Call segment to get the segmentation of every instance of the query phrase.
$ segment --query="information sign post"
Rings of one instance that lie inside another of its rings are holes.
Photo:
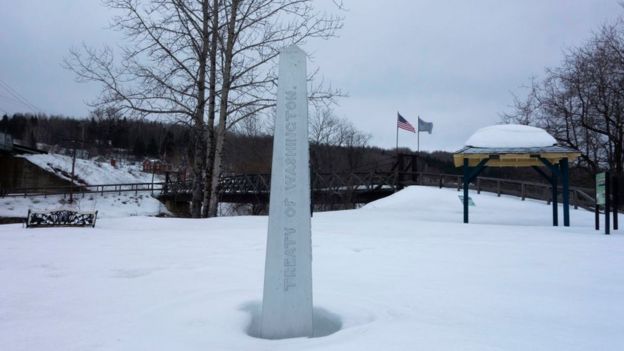
[[[604,206],[605,212],[605,234],[609,235],[610,233],[610,181],[609,172],[597,173],[596,178],[596,230],[599,230],[599,212],[600,206]]]

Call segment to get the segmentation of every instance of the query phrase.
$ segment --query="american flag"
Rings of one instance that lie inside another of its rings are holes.
[[[411,132],[414,133],[416,133],[416,131],[414,127],[404,118],[399,114],[401,113],[397,113],[398,115],[397,123],[397,127]]]

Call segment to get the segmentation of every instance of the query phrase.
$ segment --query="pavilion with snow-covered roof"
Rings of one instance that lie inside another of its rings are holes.
[[[561,178],[564,226],[569,226],[569,162],[577,159],[580,155],[580,151],[567,147],[558,145],[555,139],[543,129],[524,125],[494,125],[477,130],[466,142],[466,146],[454,154],[454,163],[456,167],[463,167],[463,207],[464,223],[468,223],[469,185],[486,167],[532,167],[552,185],[553,226],[558,226],[558,204],[557,200],[559,179]],[[542,167],[548,169],[549,173],[545,172]]]

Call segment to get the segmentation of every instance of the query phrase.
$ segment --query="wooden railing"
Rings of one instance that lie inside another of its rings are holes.
[[[552,199],[551,185],[547,183],[514,180],[486,177],[478,177],[475,182],[471,183],[470,189],[478,193],[485,191],[497,194],[497,196],[506,195],[510,195],[520,197],[522,201],[527,198],[541,200],[551,203]],[[452,188],[456,188],[460,192],[463,182],[463,175],[438,174],[418,172],[416,176],[417,180],[412,183],[415,184]],[[595,189],[583,187],[570,186],[570,203],[576,208],[580,207],[593,210],[595,203]],[[559,194],[562,196],[562,190],[560,186]]]

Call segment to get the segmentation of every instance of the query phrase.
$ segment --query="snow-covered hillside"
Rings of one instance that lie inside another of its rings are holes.
[[[133,193],[105,193],[102,195],[98,193],[80,194],[76,194],[73,205],[68,203],[68,198],[61,195],[26,197],[6,197],[0,198],[0,217],[26,218],[28,210],[39,211],[47,211],[65,209],[69,209],[79,211],[98,211],[98,218],[112,218],[134,216],[155,216],[169,213],[165,205],[155,198],[148,192],[141,192],[136,195]]]
[[[139,217],[103,219],[93,228],[24,229],[19,225],[0,225],[0,281],[7,282],[0,291],[0,338],[3,350],[404,350],[621,350],[624,343],[622,324],[624,317],[624,234],[620,231],[608,237],[593,230],[593,214],[580,210],[571,210],[572,228],[551,228],[550,207],[543,203],[485,194],[471,194],[477,206],[471,208],[471,224],[462,224],[461,205],[455,190],[412,187],[358,210],[318,213],[313,218],[313,247],[314,299],[317,329],[324,337],[268,341],[249,336],[246,331],[257,310],[262,293],[267,217],[234,217],[203,220]]]
[[[5,197],[0,199],[0,217],[26,217],[29,210],[47,210],[72,209],[82,211],[98,211],[98,218],[106,218],[136,216],[152,216],[168,213],[167,208],[148,192],[136,193],[108,193],[100,194],[95,192],[86,194],[77,194],[74,204],[69,204],[66,197],[61,195],[28,197]],[[114,167],[110,163],[91,160],[76,159],[75,170],[75,184],[82,185],[144,183],[151,183],[153,174],[142,172],[139,165],[124,164]],[[56,154],[39,154],[37,155],[21,155],[28,161],[47,171],[51,172],[64,179],[70,180],[72,157]],[[153,181],[158,182],[163,181],[162,176],[156,174]]]
[[[139,165],[119,165],[115,167],[107,162],[100,162],[93,160],[76,159],[74,174],[76,178],[74,182],[79,185],[115,184],[130,183],[148,183],[152,181],[152,174],[148,173],[142,172]],[[53,173],[62,178],[67,180],[71,180],[72,158],[68,156],[57,154],[38,154],[36,155],[22,155],[25,159],[41,168]],[[157,182],[163,181],[159,175],[156,175],[154,181]]]

